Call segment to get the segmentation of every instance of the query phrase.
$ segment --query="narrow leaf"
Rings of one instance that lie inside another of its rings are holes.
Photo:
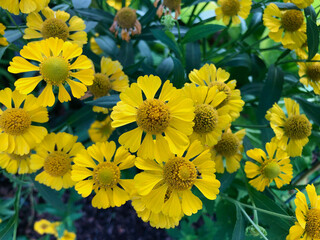
[[[194,69],[199,69],[201,65],[201,52],[199,43],[195,42],[191,42],[186,44],[186,72],[187,74]]]
[[[245,239],[245,229],[244,220],[241,212],[238,205],[236,203],[236,214],[237,218],[233,232],[232,239],[233,240],[241,240]]]
[[[319,31],[316,22],[313,20],[312,20],[311,16],[308,16],[307,19],[307,35],[308,53],[308,59],[311,59],[317,54],[319,45]]]
[[[217,32],[225,28],[225,26],[221,25],[212,24],[208,24],[206,25],[202,25],[191,28],[185,35],[182,41],[184,43],[193,42],[199,40]]]
[[[115,94],[116,95],[105,96],[92,101],[86,101],[88,102],[84,102],[89,105],[103,107],[107,108],[111,108],[116,105],[118,101],[120,101],[119,95]]]
[[[185,74],[184,69],[180,60],[174,57],[172,57],[173,63],[174,63],[173,78],[173,85],[177,88],[182,88],[185,82]]]
[[[310,102],[306,100],[299,97],[295,97],[297,98],[294,98],[300,105],[305,113],[308,117],[309,118],[313,120],[316,124],[320,126],[320,106]]]
[[[181,52],[176,42],[174,41],[165,34],[165,32],[159,29],[151,29],[151,31],[155,38],[159,40],[166,45],[175,53],[178,58],[181,58]]]

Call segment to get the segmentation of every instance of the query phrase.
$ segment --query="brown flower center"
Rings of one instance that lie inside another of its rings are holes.
[[[284,126],[284,131],[287,137],[294,139],[302,139],[308,137],[311,133],[312,126],[310,122],[308,120],[305,115],[294,115],[290,117],[289,117],[285,123]]]
[[[320,237],[320,210],[318,209],[310,209],[307,214],[306,221],[306,225],[305,229],[309,237],[310,237],[313,239],[319,239]]]
[[[197,105],[195,109],[195,115],[194,122],[195,124],[193,128],[196,133],[207,133],[213,131],[216,126],[218,122],[218,113],[215,108],[210,105],[206,104],[200,104],[202,105]]]
[[[56,177],[60,177],[65,175],[71,168],[71,160],[68,154],[59,151],[55,151],[55,152],[50,153],[45,160],[44,165],[44,170],[49,174],[52,176]]]
[[[118,24],[121,28],[125,29],[129,29],[134,27],[137,19],[137,16],[135,10],[132,9],[127,7],[124,7],[117,12],[116,17],[115,17]]]
[[[108,77],[104,74],[100,73],[96,73],[94,76],[93,84],[89,87],[90,92],[94,95],[95,98],[99,98],[107,95],[110,91],[112,87],[111,83]]]
[[[24,109],[18,108],[13,108],[5,110],[1,115],[0,118],[0,128],[2,128],[7,134],[14,135],[21,135],[25,133],[29,128],[31,125],[31,118],[28,112],[27,113]]]
[[[311,79],[313,81],[319,81],[320,79],[320,64],[311,64],[307,66],[306,73],[307,77]]]
[[[181,0],[164,0],[163,3],[163,5],[170,9],[170,10],[174,10],[179,9],[179,7],[181,4]]]
[[[224,0],[221,4],[221,9],[223,13],[223,15],[229,16],[233,16],[237,15],[240,10],[240,4],[239,0]]]
[[[42,34],[44,39],[46,39],[52,37],[57,37],[65,41],[68,39],[69,35],[69,29],[66,23],[60,19],[52,18],[44,21],[41,31]]]
[[[299,30],[302,25],[304,21],[304,17],[302,12],[299,10],[287,10],[283,15],[281,19],[282,27],[287,31],[293,32]]]
[[[221,138],[221,139],[214,147],[215,150],[221,155],[227,157],[235,155],[238,151],[239,145],[240,147],[240,143],[239,141],[235,135],[231,133],[224,133]]]

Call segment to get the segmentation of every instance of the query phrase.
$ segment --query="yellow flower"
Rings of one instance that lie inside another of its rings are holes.
[[[95,37],[91,37],[90,40],[90,48],[92,52],[98,55],[102,54],[103,52],[103,51],[99,46],[96,41],[95,38],[96,37],[100,36],[96,32]]]
[[[264,191],[265,187],[270,185],[274,181],[275,181],[277,188],[281,188],[284,184],[289,184],[292,178],[293,172],[289,157],[286,152],[279,148],[277,148],[277,144],[275,142],[266,143],[266,149],[268,156],[266,154],[263,150],[257,148],[249,150],[246,152],[249,157],[256,161],[255,162],[247,161],[245,165],[245,172],[248,178],[253,179],[248,182],[259,191]]]
[[[121,171],[130,168],[134,166],[135,157],[122,147],[119,147],[116,152],[116,146],[114,142],[111,142],[99,142],[91,146],[86,150],[81,151],[74,160],[75,163],[72,167],[72,179],[77,182],[75,186],[76,191],[84,197],[88,197],[91,193],[93,189],[96,194],[92,200],[92,206],[100,209],[101,208],[105,209],[111,207],[120,206],[126,203],[130,199],[129,195],[133,186],[133,179],[121,179]]]
[[[288,118],[282,109],[275,103],[272,108],[267,111],[266,118],[270,123],[271,127],[275,133],[276,137],[279,141],[279,146],[287,151],[289,156],[293,157],[297,156],[301,156],[303,147],[309,142],[308,138],[311,134],[312,125],[304,114],[300,114],[299,108],[299,104],[293,100],[285,97],[284,101],[287,112]]]
[[[42,104],[42,106],[53,106],[55,99],[52,88],[54,86],[59,86],[59,91],[58,98],[60,102],[70,101],[71,99],[63,84],[68,83],[74,97],[79,98],[83,96],[87,90],[87,86],[92,84],[94,76],[93,77],[92,63],[86,56],[82,55],[82,49],[77,44],[69,43],[57,38],[50,38],[45,40],[30,43],[23,47],[20,53],[22,57],[14,57],[8,69],[9,72],[14,73],[20,73],[36,71],[40,73],[40,76],[19,78],[15,83],[16,89],[23,94],[27,94],[34,90],[38,83],[43,79],[46,83],[46,87],[39,96],[39,100]],[[35,65],[26,60],[27,59],[36,61],[40,64]],[[77,78],[80,82],[76,81]]]
[[[217,4],[218,3],[219,7],[215,9],[216,17],[217,21],[222,19],[225,25],[227,25],[231,22],[229,21],[232,20],[232,24],[240,24],[241,22],[239,17],[246,19],[250,13],[252,2],[251,0],[218,0]]]
[[[122,7],[122,0],[106,0],[106,3],[110,6],[116,9],[116,10],[120,10]],[[125,7],[128,7],[130,5],[131,1],[132,0],[126,0],[125,3]]]
[[[296,213],[297,222],[295,222],[295,225],[290,228],[289,234],[286,238],[286,240],[295,240],[299,239],[314,240],[320,240],[320,196],[316,192],[314,185],[311,185],[307,185],[306,189],[308,197],[310,204],[308,204],[305,196],[302,192],[298,191],[296,195],[295,203],[296,207],[295,213]]]
[[[40,145],[36,149],[36,154],[31,155],[31,168],[35,170],[42,170],[35,178],[35,180],[58,191],[64,188],[70,188],[74,186],[75,182],[71,178],[71,167],[74,156],[84,149],[83,144],[76,142],[78,137],[65,133],[61,132],[56,134],[54,133],[47,135]]]
[[[7,39],[4,37],[2,36],[6,33],[5,32],[4,30],[6,29],[5,24],[4,26],[1,22],[0,24],[0,46],[7,46],[8,44]]]
[[[46,128],[33,124],[36,123],[44,123],[48,121],[48,112],[46,108],[40,106],[39,102],[32,94],[28,95],[23,95],[16,91],[7,88],[0,91],[0,143],[0,152],[4,151],[8,153],[12,153],[20,155],[29,154],[30,150],[42,141],[47,134]]]
[[[76,234],[72,232],[69,232],[66,230],[65,229],[63,235],[60,239],[59,237],[58,240],[75,240],[76,238]]]
[[[41,220],[35,222],[34,225],[34,229],[37,233],[41,235],[46,234],[48,234],[57,235],[57,231],[55,227],[55,224],[50,222],[49,221],[45,219],[41,219]]]
[[[14,174],[28,174],[33,172],[35,171],[30,168],[31,160],[30,158],[31,154],[31,150],[30,153],[22,155],[13,154],[11,153],[1,152],[0,155],[0,167],[4,169],[9,173]]]
[[[171,12],[174,11],[175,11],[175,19],[177,19],[181,13],[181,0],[161,0],[161,3],[158,9],[157,10],[157,14],[159,18],[163,15],[163,13],[164,11],[166,15],[169,14],[171,15]],[[160,0],[156,0],[154,3],[154,6],[157,7]]]
[[[177,218],[184,214],[189,216],[195,213],[202,208],[202,203],[200,199],[192,193],[193,186],[196,186],[205,197],[213,201],[219,192],[220,183],[215,176],[215,165],[211,158],[210,149],[205,150],[200,141],[195,140],[188,148],[186,154],[182,154],[174,155],[164,149],[164,154],[162,160],[154,161],[150,159],[143,159],[138,157],[135,164],[137,168],[144,171],[136,175],[134,179],[135,183],[135,187],[139,195],[142,195],[145,201],[146,207],[155,213],[162,213],[170,217]]]
[[[1,0],[0,3],[0,7],[1,7],[16,15],[20,14],[19,13],[19,9],[22,13],[30,13],[34,11],[39,11],[46,7],[50,1],[51,0],[11,0],[5,1],[7,0]]]
[[[111,126],[111,120],[109,116],[104,120],[102,121],[97,121],[93,122],[88,131],[89,135],[91,139],[94,143],[98,142],[102,142],[107,141],[114,130]]]
[[[216,69],[215,64],[206,64],[198,70],[194,69],[194,70],[190,72],[189,77],[190,81],[200,86],[209,86],[207,87],[217,86],[220,92],[224,92],[227,96],[225,100],[216,108],[219,108],[228,105],[229,107],[229,114],[233,121],[240,116],[240,113],[245,102],[241,99],[240,90],[236,89],[236,80],[232,80],[225,82],[230,78],[230,74],[224,70],[220,68]]]
[[[240,168],[240,162],[242,158],[243,146],[242,141],[245,135],[245,128],[233,134],[230,128],[229,128],[222,134],[221,138],[217,144],[211,148],[212,159],[215,161],[216,167],[216,171],[219,173],[224,173],[224,168],[226,167],[227,172],[232,173],[236,171]],[[224,161],[225,158],[225,163]]]
[[[74,16],[70,19],[70,14],[64,11],[54,11],[47,7],[41,11],[42,15],[37,12],[30,13],[27,17],[27,23],[28,28],[25,29],[25,35],[22,37],[25,39],[47,39],[51,37],[57,37],[65,41],[70,41],[77,44],[81,46],[87,42],[87,33],[83,30],[85,30],[86,26],[84,22],[80,17]]]
[[[311,5],[314,1],[315,0],[284,0],[285,3],[290,2],[290,3],[294,3],[298,8],[303,9]]]
[[[121,35],[122,39],[127,41],[128,43],[132,35],[133,36],[141,33],[141,25],[139,21],[137,19],[136,10],[126,7],[124,7],[118,11],[114,19],[114,21],[112,25],[109,29],[110,31],[115,33],[116,37],[118,35],[119,29],[120,27],[121,29]]]
[[[231,118],[228,114],[230,108],[226,105],[219,108],[218,107],[228,96],[223,92],[219,92],[217,85],[210,88],[206,86],[196,86],[194,83],[190,84],[185,84],[183,91],[185,96],[193,100],[195,107],[194,113],[195,113],[193,130],[193,134],[189,137],[193,140],[198,139],[205,145],[212,146],[216,144],[219,140],[224,129],[227,128],[231,121]]]
[[[120,94],[121,101],[114,107],[111,116],[113,121],[111,125],[115,128],[123,126],[132,123],[137,124],[137,127],[123,134],[119,138],[119,143],[132,152],[138,151],[138,155],[144,158],[159,158],[164,149],[170,149],[173,153],[178,154],[184,152],[189,143],[188,135],[192,135],[193,127],[194,109],[192,100],[180,94],[180,91],[173,87],[171,83],[167,80],[163,85],[159,97],[154,98],[161,85],[161,81],[159,77],[151,75],[138,78],[137,83],[133,83],[127,90]],[[145,135],[141,144],[141,139],[145,132]],[[144,101],[142,91],[146,98]]]
[[[310,84],[314,91],[317,95],[320,95],[320,62],[298,62],[299,68],[299,70],[300,82],[307,87],[308,87]],[[313,58],[312,60],[315,61],[319,61],[320,59],[320,54],[316,54]]]
[[[263,21],[265,25],[270,31],[268,36],[276,42],[281,42],[285,48],[294,49],[299,48],[305,43],[307,38],[306,31],[306,24],[304,16],[302,11],[294,9],[290,10],[280,10],[274,3],[270,3],[267,7],[264,12],[263,17]]]

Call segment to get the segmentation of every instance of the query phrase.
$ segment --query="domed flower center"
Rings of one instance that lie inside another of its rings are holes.
[[[94,78],[93,83],[89,88],[90,92],[94,95],[95,98],[99,98],[107,95],[111,89],[112,87],[111,83],[109,79],[106,75],[101,73],[98,73],[94,75]]]
[[[304,21],[304,17],[302,11],[298,10],[287,10],[283,15],[281,19],[282,27],[287,31],[293,32],[298,30],[302,26]]]
[[[166,163],[163,170],[163,175],[166,182],[169,186],[169,188],[181,191],[184,190],[190,189],[193,185],[197,177],[197,171],[195,165],[191,162],[183,158],[179,157],[174,157],[176,158],[171,159],[167,162]]]
[[[163,3],[163,5],[170,9],[171,10],[179,9],[179,7],[181,4],[181,0],[164,0]]]
[[[124,29],[129,29],[134,27],[137,19],[137,17],[136,13],[133,9],[126,7],[119,10],[116,15],[116,20],[119,26]]]
[[[69,65],[68,61],[58,56],[53,56],[44,60],[40,65],[40,74],[43,76],[44,80],[50,84],[55,85],[63,84],[67,79],[69,76]]]
[[[158,134],[163,132],[169,125],[170,119],[170,112],[168,108],[165,103],[157,99],[149,99],[144,101],[142,105],[138,108],[137,113],[137,123],[142,129],[148,133],[154,134]]]
[[[13,108],[5,110],[1,115],[0,118],[0,128],[2,128],[7,134],[14,135],[21,135],[25,133],[29,128],[31,125],[31,118],[28,112],[27,113],[24,109],[18,108]]]
[[[44,170],[49,174],[54,177],[60,177],[65,175],[71,168],[71,160],[68,154],[62,152],[56,151],[51,153],[50,153],[45,160],[44,165]]]
[[[238,150],[240,143],[239,141],[234,134],[230,133],[224,133],[221,138],[221,139],[214,147],[214,148],[218,153],[219,154],[226,157],[232,156],[236,154]]]
[[[219,108],[223,106],[228,103],[229,100],[231,95],[231,90],[228,85],[223,82],[219,82],[218,81],[210,83],[209,87],[216,86],[217,86],[217,87],[220,92],[224,92],[226,94],[226,98],[216,107]]]
[[[52,37],[57,37],[65,41],[68,39],[69,35],[69,29],[66,23],[60,19],[52,18],[44,21],[41,31],[42,34],[44,39],[46,39]]]
[[[118,167],[113,163],[108,162],[104,162],[97,165],[97,166],[94,170],[93,178],[96,185],[101,188],[111,188],[115,186],[116,186],[120,179],[120,171]]]
[[[268,163],[264,168],[264,174],[267,178],[272,179],[277,178],[280,173],[280,166],[275,162],[270,162],[272,163]]]
[[[319,239],[320,237],[320,210],[318,209],[310,209],[307,214],[306,221],[306,225],[305,229],[310,239]]]
[[[216,126],[218,122],[218,114],[215,108],[207,104],[200,104],[202,105],[197,105],[195,109],[195,115],[194,122],[195,124],[193,128],[196,133],[207,133],[213,131]]]
[[[221,9],[223,13],[223,15],[229,16],[233,16],[237,15],[240,10],[240,4],[239,0],[224,0],[221,4]]]
[[[310,122],[308,120],[305,115],[294,115],[290,117],[289,117],[285,123],[284,126],[284,131],[286,136],[293,139],[302,139],[307,137],[312,134],[311,133],[312,126]]]
[[[314,63],[307,66],[306,73],[307,77],[311,79],[313,81],[319,81],[320,79],[320,64],[314,64]]]

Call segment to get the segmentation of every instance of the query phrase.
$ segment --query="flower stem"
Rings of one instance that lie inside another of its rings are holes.
[[[17,189],[16,196],[14,205],[15,213],[15,220],[13,232],[13,240],[16,240],[17,236],[17,231],[19,220],[19,216],[20,200],[21,196],[22,184],[19,184],[18,187],[18,191]],[[22,176],[21,179],[22,182],[24,177],[24,176]]]

